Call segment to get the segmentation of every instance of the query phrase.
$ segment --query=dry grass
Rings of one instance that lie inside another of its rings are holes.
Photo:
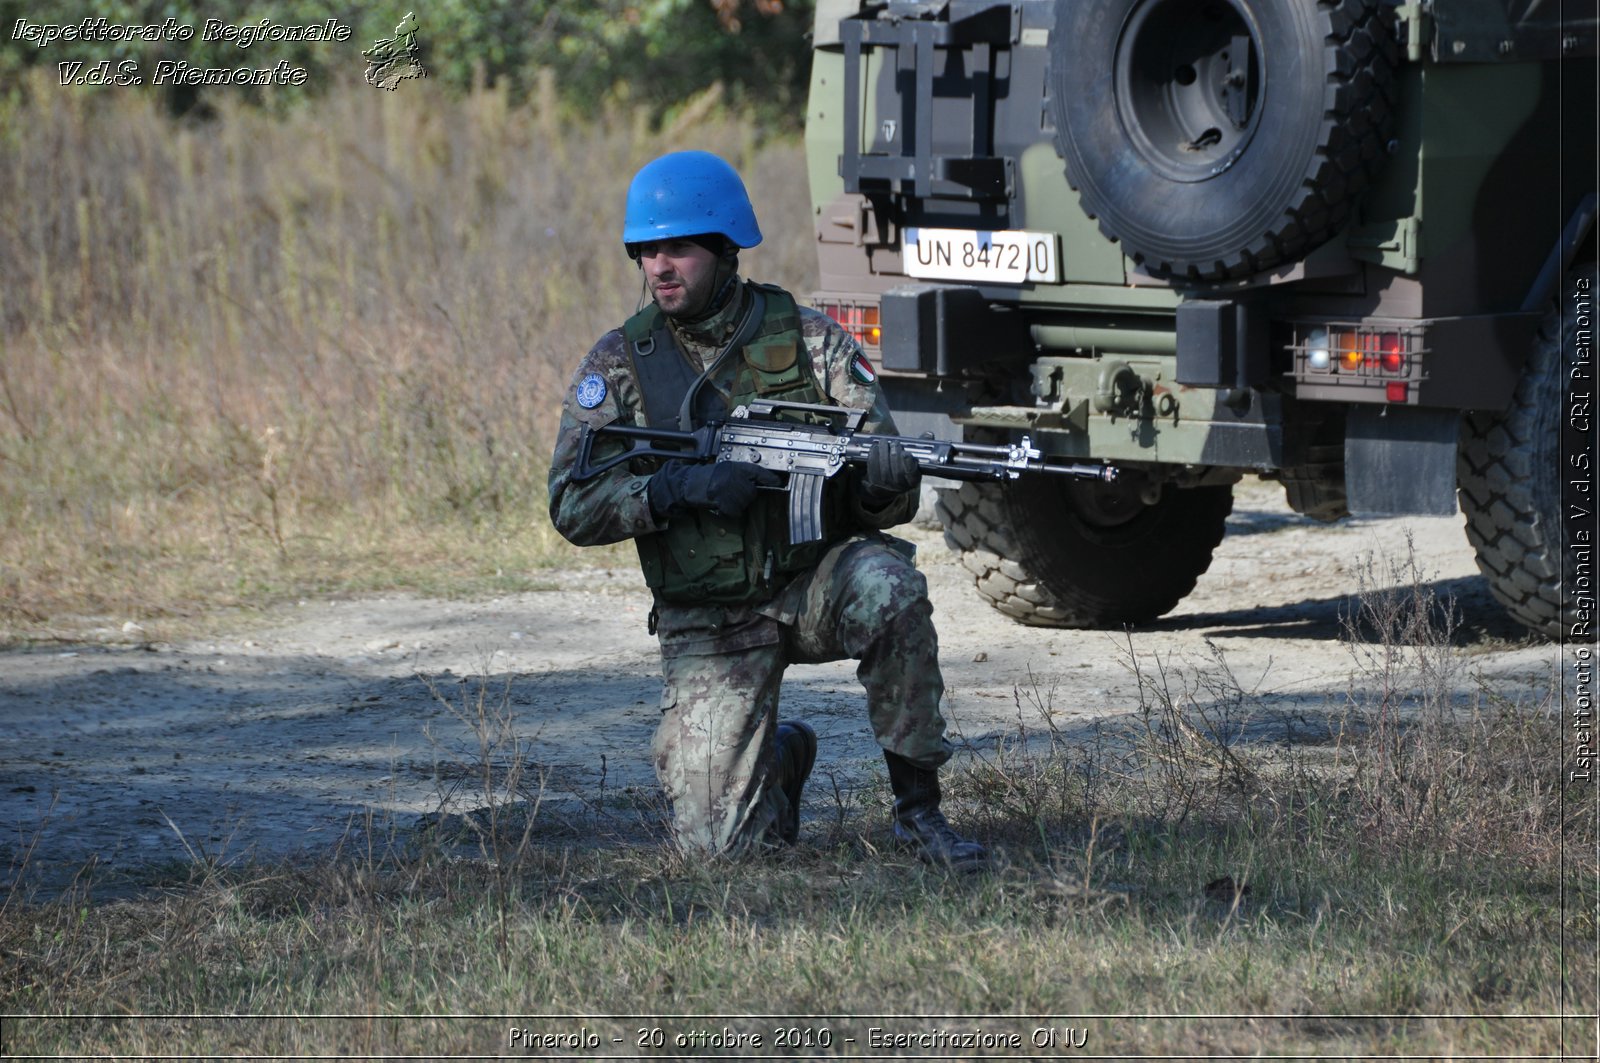
[[[454,706],[481,728],[478,761],[442,775],[482,790],[491,813],[464,845],[382,832],[318,858],[230,869],[204,859],[153,873],[149,896],[98,903],[91,874],[58,900],[8,895],[0,906],[0,1002],[5,1052],[334,1055],[503,1053],[513,1024],[633,1037],[655,1024],[597,1016],[691,1014],[664,1029],[719,1028],[728,1014],[1005,1013],[984,1028],[1089,1027],[1087,1052],[1198,1055],[1547,1054],[1586,1047],[1590,1024],[1495,1016],[1594,1012],[1594,793],[1543,785],[1562,726],[1548,705],[1456,700],[1446,615],[1404,575],[1376,580],[1349,632],[1353,695],[1318,736],[1275,750],[1249,738],[1261,705],[1216,659],[1183,663],[1129,644],[1143,702],[1125,730],[1081,737],[1056,730],[1050,690],[1018,690],[1018,714],[1045,722],[951,773],[952,807],[1003,852],[994,875],[952,880],[887,849],[882,786],[834,792],[836,819],[800,851],[770,863],[689,864],[659,843],[577,846],[542,835],[544,813],[502,806],[540,789],[491,690]],[[633,306],[634,280],[613,238],[626,175],[665,146],[708,146],[745,166],[774,245],[749,258],[750,273],[806,291],[810,252],[800,151],[705,105],[664,136],[621,114],[579,127],[540,105],[514,111],[492,92],[462,100],[352,88],[282,122],[226,108],[218,124],[175,129],[130,94],[96,107],[38,85],[30,102],[0,116],[0,638],[69,633],[87,614],[157,620],[309,591],[409,586],[465,592],[518,584],[568,556],[543,521],[543,462],[559,392],[580,350]],[[50,1019],[81,1014],[373,1015],[372,1019]],[[442,1015],[590,1015],[567,1023],[451,1020]],[[832,1029],[864,1038],[867,1020],[825,1020]],[[771,1039],[778,1022],[726,1021]],[[1232,1013],[1232,1020],[1161,1019],[1179,1013]],[[888,1029],[926,1031],[929,1021],[884,1021]]]
[[[1262,692],[1239,685],[1220,650],[1204,661],[1174,660],[1133,639],[1125,661],[1140,682],[1141,703],[1130,717],[1088,738],[1060,730],[1051,689],[1018,689],[1018,734],[948,772],[952,814],[993,843],[999,858],[992,874],[958,878],[928,870],[887,844],[883,780],[837,793],[831,822],[809,824],[804,846],[768,860],[687,861],[666,845],[659,810],[646,809],[638,830],[602,845],[550,829],[507,691],[482,680],[447,703],[481,738],[449,772],[445,803],[484,806],[421,831],[371,830],[338,852],[271,865],[226,868],[204,859],[169,869],[162,890],[97,904],[91,876],[59,900],[6,899],[0,907],[0,1011],[18,1013],[7,1048],[19,1052],[477,1055],[508,1051],[511,1029],[598,1033],[603,1045],[578,1054],[650,1054],[635,1038],[662,1029],[661,1055],[692,1055],[674,1037],[723,1030],[773,1039],[779,1029],[828,1031],[834,1055],[870,1055],[869,1028],[905,1033],[975,1029],[1024,1037],[1052,1028],[1094,1053],[1315,1058],[1542,1056],[1587,1051],[1595,1007],[1595,814],[1593,790],[1545,787],[1545,751],[1560,740],[1561,722],[1547,698],[1513,705],[1483,693],[1463,700],[1451,673],[1463,660],[1448,644],[1448,609],[1400,569],[1396,580],[1368,589],[1344,636],[1366,695],[1327,708],[1328,726],[1286,742]],[[83,1013],[146,1017],[82,1020]]]
[[[770,243],[746,255],[746,272],[805,292],[812,283],[809,205],[799,144],[765,141],[753,123],[724,113],[713,95],[684,109],[671,129],[653,132],[642,117],[616,112],[583,122],[563,117],[550,92],[519,109],[492,90],[453,100],[425,81],[390,94],[352,85],[282,119],[225,103],[216,122],[174,126],[140,93],[106,93],[92,100],[39,81],[0,121],[0,523],[0,638],[70,632],[83,616],[148,621],[301,593],[400,585],[440,591],[514,587],[570,556],[544,518],[544,474],[561,393],[579,355],[637,305],[638,281],[617,240],[627,179],[640,164],[664,150],[693,146],[721,152],[746,172]]]

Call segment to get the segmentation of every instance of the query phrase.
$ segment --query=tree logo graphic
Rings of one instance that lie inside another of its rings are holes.
[[[401,80],[427,76],[418,56],[417,22],[414,13],[408,12],[396,28],[394,37],[376,41],[373,46],[361,52],[368,62],[365,78],[369,84],[393,91]]]

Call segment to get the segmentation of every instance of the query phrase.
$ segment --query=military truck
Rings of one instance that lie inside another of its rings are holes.
[[[821,274],[814,302],[852,330],[876,362],[902,432],[962,440],[1028,439],[1048,456],[1113,463],[1122,473],[1113,485],[1036,476],[941,489],[937,507],[946,535],[993,606],[1028,625],[1117,626],[1153,621],[1190,593],[1223,536],[1235,485],[1247,474],[1281,482],[1290,507],[1309,518],[1466,512],[1468,536],[1495,595],[1522,624],[1553,637],[1586,625],[1593,600],[1562,580],[1564,462],[1584,461],[1594,428],[1564,408],[1582,396],[1595,263],[1595,2],[1523,0],[818,0],[806,139]]]

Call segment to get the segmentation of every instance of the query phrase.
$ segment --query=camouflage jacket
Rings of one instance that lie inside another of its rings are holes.
[[[664,526],[651,512],[647,491],[650,474],[621,465],[583,484],[570,482],[582,427],[642,423],[642,399],[622,330],[607,332],[584,357],[573,375],[563,402],[560,427],[549,474],[549,511],[555,528],[577,546],[605,544],[660,531]],[[800,307],[800,328],[804,351],[828,400],[841,406],[870,411],[863,424],[864,432],[897,434],[893,421],[857,343],[836,322],[816,310]],[[780,591],[773,601],[746,606],[659,607],[663,650],[680,643],[703,644],[706,651],[769,642],[775,637],[747,629],[746,621],[760,615],[781,620],[790,611]],[[713,357],[737,316],[738,300],[699,332],[675,331],[683,351],[703,363]],[[853,494],[850,524],[864,531],[891,527],[912,517],[918,500],[910,493],[878,513],[866,509]],[[603,394],[596,403],[594,377],[605,384]],[[591,389],[581,404],[577,398],[580,385]]]

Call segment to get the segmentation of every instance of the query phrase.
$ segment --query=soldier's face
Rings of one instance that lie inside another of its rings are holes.
[[[706,306],[713,294],[712,287],[715,282],[718,257],[699,243],[674,239],[645,244],[640,247],[640,262],[651,294],[658,307],[666,314],[676,316],[693,313]]]

